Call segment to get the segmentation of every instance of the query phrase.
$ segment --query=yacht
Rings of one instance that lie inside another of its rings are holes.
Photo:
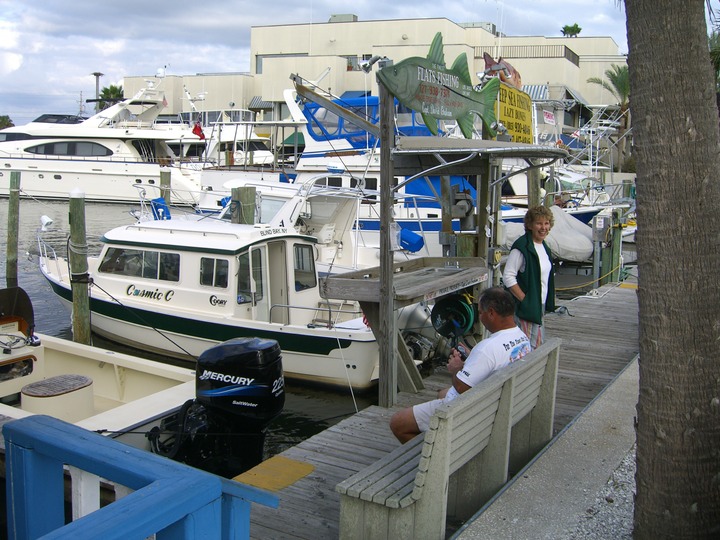
[[[168,145],[170,140],[194,142],[200,141],[200,137],[187,124],[169,124],[156,122],[166,103],[164,93],[154,86],[148,86],[129,98],[115,104],[89,118],[64,115],[43,115],[28,124],[0,130],[0,196],[8,197],[11,172],[19,172],[21,196],[42,199],[65,200],[73,189],[81,189],[85,194],[85,200],[103,202],[138,202],[138,188],[160,188],[161,170],[169,170],[173,202],[193,205],[200,187],[199,170],[202,165],[196,161],[179,158]]]

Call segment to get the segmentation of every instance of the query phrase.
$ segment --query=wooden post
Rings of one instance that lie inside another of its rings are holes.
[[[7,236],[6,278],[6,287],[18,287],[18,245],[19,223],[19,201],[20,179],[20,172],[13,170],[10,174],[10,181],[8,211]]]
[[[254,186],[237,187],[232,189],[232,209],[231,222],[239,224],[248,224],[253,225],[255,222],[255,211],[256,189]]]
[[[394,360],[396,332],[396,323],[394,309],[393,268],[393,254],[390,241],[392,218],[394,165],[390,155],[394,140],[392,125],[394,114],[394,102],[392,94],[379,81],[380,125],[380,263],[379,271],[380,293],[379,326],[374,330],[379,350],[379,389],[378,404],[382,407],[390,407],[395,404],[397,392],[397,366]]]
[[[602,248],[600,276],[605,276],[600,279],[599,286],[618,281],[620,273],[619,268],[621,251],[622,235],[622,229],[620,221],[620,211],[617,209],[613,209],[610,227],[610,241],[608,245]]]
[[[451,190],[450,176],[444,175],[440,177],[440,189],[441,222],[440,241],[442,249],[442,255],[448,257],[456,257],[456,248],[452,225]]]
[[[161,168],[160,175],[160,195],[165,201],[169,206],[171,203],[171,172],[169,169]]]
[[[91,341],[88,281],[87,247],[86,238],[84,200],[85,194],[79,190],[74,190],[70,193],[69,206],[70,240],[68,250],[68,257],[70,265],[70,277],[73,303],[72,316],[73,340],[79,343],[90,345]]]
[[[490,202],[490,183],[491,179],[490,172],[490,162],[489,158],[483,158],[479,173],[477,177],[476,192],[476,225],[477,247],[477,256],[487,260],[488,254],[488,239],[485,233],[485,229],[489,224],[489,214],[487,209]]]
[[[539,168],[535,167],[527,171],[528,195],[528,208],[542,204],[540,193],[540,173]]]

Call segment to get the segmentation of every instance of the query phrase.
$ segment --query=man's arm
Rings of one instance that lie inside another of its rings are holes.
[[[457,378],[457,374],[464,366],[464,362],[458,350],[453,348],[448,363],[448,370],[452,376],[452,385],[460,395],[472,387]]]

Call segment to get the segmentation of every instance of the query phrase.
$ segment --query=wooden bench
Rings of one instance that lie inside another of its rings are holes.
[[[427,539],[436,540],[445,538],[447,515],[466,521],[507,482],[509,470],[517,471],[542,449],[552,437],[556,384],[560,339],[551,339],[523,359],[495,373],[453,401],[441,406],[431,418],[429,430],[403,445],[336,486],[336,491],[341,494],[340,539]]]

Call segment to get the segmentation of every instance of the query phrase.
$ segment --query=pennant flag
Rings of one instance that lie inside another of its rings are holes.
[[[205,138],[200,121],[198,119],[195,124],[192,130],[192,133],[199,137],[202,140],[206,139]]]

